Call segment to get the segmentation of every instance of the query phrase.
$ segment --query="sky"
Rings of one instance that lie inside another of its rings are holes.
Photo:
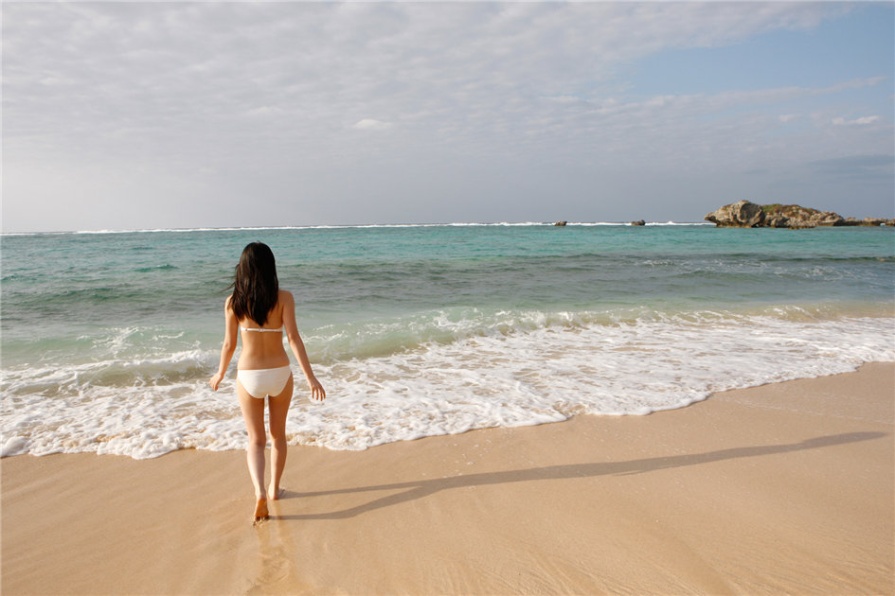
[[[95,2],[39,3],[5,1],[2,6],[2,232],[406,223],[572,221],[698,221],[721,205],[744,199],[759,203],[794,203],[856,217],[895,217],[895,2],[514,2],[356,2]]]

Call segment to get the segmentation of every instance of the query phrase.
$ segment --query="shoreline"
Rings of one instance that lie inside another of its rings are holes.
[[[486,429],[383,445],[363,451],[329,451],[314,447],[291,447],[284,480],[285,499],[271,504],[271,520],[254,529],[249,521],[254,502],[242,451],[211,452],[183,450],[144,460],[90,454],[24,455],[2,458],[2,590],[4,594],[69,593],[247,594],[252,593],[518,593],[547,592],[608,593],[749,593],[762,592],[891,593],[893,589],[895,470],[893,442],[895,363],[868,363],[855,372],[723,392],[687,407],[643,416],[609,417],[578,416],[564,422],[530,427]]]

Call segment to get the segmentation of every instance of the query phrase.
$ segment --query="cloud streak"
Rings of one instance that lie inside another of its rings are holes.
[[[880,120],[880,116],[874,115],[870,116],[861,117],[850,120],[848,120],[842,117],[837,117],[832,120],[832,124],[838,126],[855,126],[853,125],[862,126],[876,123]]]
[[[364,130],[385,130],[391,127],[390,123],[380,121],[375,119],[366,118],[357,122],[354,126],[355,129]]]

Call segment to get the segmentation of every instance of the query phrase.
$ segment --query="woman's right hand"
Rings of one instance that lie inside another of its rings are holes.
[[[311,393],[311,401],[318,403],[322,403],[326,398],[326,394],[324,389],[320,382],[314,376],[308,379],[310,387]]]

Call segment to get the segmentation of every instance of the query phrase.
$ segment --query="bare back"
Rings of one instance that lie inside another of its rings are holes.
[[[250,318],[237,321],[240,333],[242,347],[237,365],[240,370],[251,370],[275,368],[290,365],[289,359],[283,344],[284,318],[284,305],[292,304],[292,300],[285,300],[284,291],[280,290],[278,301],[268,314],[268,318],[263,328]]]

